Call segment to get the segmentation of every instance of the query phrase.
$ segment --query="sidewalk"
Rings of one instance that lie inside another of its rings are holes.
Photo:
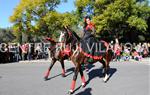
[[[146,58],[144,58],[140,61],[145,61],[150,62],[150,57]]]
[[[27,63],[25,64],[34,63],[47,63],[51,62],[51,59],[41,59],[37,60],[31,60],[19,61],[19,63]],[[149,64],[150,64],[150,57],[146,58],[144,58],[140,61],[132,60],[129,61],[131,62],[144,62],[145,64],[145,62]],[[121,61],[119,62],[123,62],[125,61]]]
[[[19,61],[19,63],[24,63],[28,64],[33,63],[47,63],[51,61],[51,59],[40,59],[36,60],[31,60]]]

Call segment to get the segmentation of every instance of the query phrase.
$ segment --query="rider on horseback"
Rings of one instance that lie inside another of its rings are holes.
[[[99,41],[95,38],[96,31],[95,29],[95,25],[91,22],[91,18],[88,16],[87,15],[84,19],[84,25],[83,29],[84,33],[83,37],[81,41],[81,48],[84,53],[84,55],[85,55],[90,58],[95,59],[100,59],[101,57],[101,55],[103,55],[106,49],[106,48],[103,42]]]
[[[92,51],[93,50],[90,51],[88,47],[91,46],[92,46],[93,42],[95,42],[95,37],[94,36],[96,31],[95,30],[95,25],[91,22],[91,18],[88,16],[87,15],[84,19],[84,23],[83,30],[84,34],[81,42],[82,44],[82,49],[87,51],[84,52],[92,54],[93,56]],[[93,49],[92,47],[91,49]]]

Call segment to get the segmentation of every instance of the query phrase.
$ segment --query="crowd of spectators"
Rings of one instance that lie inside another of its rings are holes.
[[[25,43],[21,44],[11,43],[8,44],[2,43],[0,45],[0,63],[19,62],[17,61],[32,60],[41,59],[48,58],[48,53],[47,48],[48,48],[50,44],[36,43],[32,44],[34,43]]]
[[[132,59],[138,61],[139,61],[146,57],[150,56],[150,43],[134,43],[132,44],[128,43],[124,43],[118,44],[120,43],[114,43],[116,44],[112,45],[112,47],[114,51],[114,57],[113,61],[119,61],[123,60],[124,61],[128,61]]]
[[[19,61],[29,60],[44,59],[48,58],[48,49],[50,45],[50,43],[27,43],[19,44],[13,43],[9,44],[1,43],[0,46],[0,63],[18,62]],[[114,43],[110,42],[110,47],[113,51],[114,52],[113,61],[128,61],[132,59],[139,61],[146,57],[150,56],[150,43],[132,43],[134,44],[126,43],[120,43],[117,41]]]

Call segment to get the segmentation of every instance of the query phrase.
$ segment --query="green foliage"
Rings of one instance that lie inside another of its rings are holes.
[[[139,30],[142,31],[146,31],[147,27],[148,28],[147,24],[145,20],[137,17],[136,16],[132,16],[128,18],[127,23],[129,23],[129,26],[132,27],[136,27],[138,31]]]
[[[78,30],[77,28],[78,24],[82,25],[83,19],[84,16],[88,14],[92,17],[92,19],[96,26],[96,30],[98,35],[104,35],[105,37],[112,38],[118,36],[122,38],[126,36],[123,34],[129,33],[133,34],[131,33],[138,31],[138,33],[142,33],[147,34],[148,24],[147,20],[150,18],[150,8],[148,5],[148,1],[146,0],[76,0],[75,3],[76,7],[77,7],[75,12],[67,13],[58,13],[55,9],[57,6],[63,2],[67,2],[67,0],[21,0],[19,4],[20,5],[17,5],[12,16],[10,16],[10,20],[13,24],[14,22],[13,30],[15,31],[14,34],[15,35],[17,40],[20,40],[22,37],[22,32],[27,35],[32,37],[28,37],[30,38],[34,38],[34,36],[49,36],[57,38],[58,35],[59,37],[59,31],[63,30],[63,26],[69,26]]]
[[[140,0],[140,2],[135,0],[85,0],[85,2],[79,3],[80,2],[84,0],[78,0],[76,1],[77,11],[80,11],[80,14],[78,15],[83,15],[83,10],[84,12],[87,6],[91,6],[92,9],[93,7],[94,12],[92,16],[93,18],[93,22],[95,23],[96,27],[97,34],[98,33],[100,33],[100,35],[107,34],[108,36],[108,33],[103,33],[105,32],[109,32],[109,36],[110,35],[114,37],[118,36],[123,37],[125,36],[123,34],[131,32],[135,32],[137,31],[141,32],[146,33],[148,27],[147,22],[148,24],[147,20],[150,16],[150,8],[148,5],[148,4],[147,0]]]
[[[13,24],[14,22],[14,28],[13,28],[16,32],[15,36],[16,35],[20,35],[17,31],[23,32],[27,35],[30,36],[38,35],[39,36],[58,36],[58,31],[62,30],[62,27],[65,26],[70,26],[75,24],[76,22],[76,17],[73,12],[71,13],[60,13],[56,12],[55,8],[62,2],[67,2],[67,0],[21,0],[20,4],[16,7],[13,14],[10,18],[10,20]],[[18,39],[20,38],[19,36]]]

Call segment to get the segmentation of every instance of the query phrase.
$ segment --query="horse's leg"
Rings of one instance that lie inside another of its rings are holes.
[[[71,86],[71,88],[68,93],[69,95],[73,94],[74,91],[77,78],[80,66],[79,64],[74,65],[76,66],[75,69],[73,78]]]
[[[105,81],[106,83],[109,78],[109,61],[110,63],[108,52],[106,54],[106,58],[104,70],[105,75],[103,81],[104,79],[104,83]]]
[[[86,72],[88,72],[89,71],[88,66],[87,59],[88,61],[87,57],[84,61],[83,65],[82,65]]]
[[[63,59],[59,62],[61,62],[62,72],[62,77],[65,77],[65,69],[64,60]]]
[[[103,60],[100,60],[100,63],[102,63],[102,66],[101,66],[103,77],[105,74],[104,68],[106,67],[106,63],[104,58]]]
[[[82,83],[82,87],[85,87],[86,86],[86,82],[83,72],[82,68],[79,69],[79,70],[81,77]]]
[[[44,78],[46,80],[47,80],[50,73],[50,71],[54,65],[56,61],[55,57],[53,60],[52,58],[52,61],[48,69]]]
[[[109,78],[109,66],[106,66],[104,70],[104,77],[103,81],[106,82],[107,82],[107,81]]]

